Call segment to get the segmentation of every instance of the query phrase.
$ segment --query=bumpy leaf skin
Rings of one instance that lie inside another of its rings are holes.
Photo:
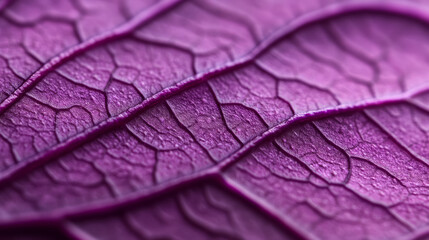
[[[423,43],[429,38],[429,13],[425,2],[391,1],[240,1],[97,1],[64,0],[51,3],[44,1],[0,1],[0,27],[4,33],[0,40],[0,237],[7,239],[394,239],[426,238],[429,231],[427,195],[428,177],[428,67],[429,48]]]

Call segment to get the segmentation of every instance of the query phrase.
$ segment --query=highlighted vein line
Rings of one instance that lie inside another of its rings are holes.
[[[17,102],[22,96],[36,85],[42,78],[62,64],[74,57],[90,49],[105,43],[122,37],[128,34],[141,25],[148,22],[162,13],[167,11],[185,0],[163,0],[158,3],[143,11],[125,23],[114,29],[91,38],[77,45],[71,47],[52,58],[35,72],[18,88],[0,104],[0,115]]]
[[[172,86],[167,88],[148,98],[141,103],[114,117],[108,119],[66,140],[19,163],[0,173],[0,186],[13,181],[16,177],[23,176],[35,168],[44,164],[94,139],[102,134],[122,126],[135,117],[150,107],[197,84],[204,82],[212,78],[235,70],[248,64],[274,44],[303,27],[312,23],[337,16],[355,12],[368,11],[378,11],[383,13],[387,12],[405,16],[429,23],[429,15],[423,10],[411,4],[407,4],[394,2],[379,2],[353,1],[353,2],[330,5],[297,18],[278,30],[268,37],[261,41],[259,45],[243,57],[228,63],[220,67],[188,78]],[[143,18],[149,20],[164,10],[168,9],[181,1],[175,0],[173,1],[166,1],[155,9],[135,18],[131,23],[115,30],[112,34],[112,38],[116,38],[119,33],[126,34],[127,31],[141,24]],[[35,84],[49,69],[54,67],[49,65],[41,72],[33,78],[33,83],[26,83],[28,87],[21,91],[25,91],[32,87],[28,84]],[[324,115],[324,113],[318,113],[310,112],[305,115]],[[244,147],[237,151],[239,153],[245,151],[249,148]],[[0,106],[0,115],[1,113],[3,104],[8,104],[3,102]],[[23,93],[16,95],[15,99],[19,98]],[[68,57],[57,60],[63,62]],[[331,111],[340,111],[338,108]],[[264,134],[270,134],[270,131]]]
[[[268,130],[247,143],[239,150],[233,153],[215,165],[198,171],[186,176],[171,180],[148,189],[139,191],[119,199],[115,198],[88,205],[81,207],[72,207],[66,208],[41,216],[37,213],[28,215],[21,218],[16,218],[12,221],[8,220],[0,220],[0,229],[15,227],[41,225],[46,226],[55,225],[67,218],[87,216],[103,213],[129,207],[142,202],[176,190],[189,185],[193,183],[211,180],[219,182],[219,178],[225,170],[236,163],[252,150],[263,143],[273,139],[281,133],[288,129],[295,124],[308,122],[327,117],[332,117],[341,114],[363,110],[368,108],[379,107],[397,103],[408,102],[415,96],[421,93],[429,91],[429,86],[394,98],[386,99],[379,99],[371,101],[365,101],[352,105],[342,105],[317,111],[314,111],[296,115]]]
[[[306,231],[295,222],[293,221],[275,207],[270,204],[237,183],[227,178],[220,177],[219,182],[224,186],[230,191],[241,199],[250,204],[260,211],[262,211],[264,215],[270,218],[281,226],[290,234],[292,239],[303,240],[316,240],[317,238],[307,231]]]

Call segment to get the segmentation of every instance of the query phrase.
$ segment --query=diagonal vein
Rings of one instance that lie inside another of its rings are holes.
[[[89,39],[81,43],[71,47],[53,57],[32,74],[27,80],[0,104],[0,115],[13,105],[20,100],[21,97],[38,83],[42,78],[62,64],[76,56],[86,51],[102,44],[122,37],[128,34],[138,27],[167,11],[171,9],[178,4],[185,0],[162,0],[148,9],[145,9],[127,22],[110,31],[105,32]]]
[[[407,102],[413,97],[423,92],[429,91],[429,86],[394,98],[384,99],[378,99],[370,101],[365,101],[352,105],[342,105],[335,107],[299,114],[269,129],[244,145],[241,149],[230,155],[215,165],[182,177],[168,181],[145,190],[139,191],[118,199],[112,199],[100,201],[95,204],[90,204],[80,207],[67,207],[55,212],[40,216],[38,213],[15,219],[13,221],[5,220],[0,221],[0,229],[14,227],[40,225],[56,225],[63,220],[67,218],[72,218],[104,213],[130,207],[139,203],[149,200],[176,190],[197,182],[212,181],[219,181],[219,176],[227,169],[252,151],[251,150],[268,141],[273,139],[277,136],[296,124],[308,122],[323,118],[336,116],[342,114],[364,110],[369,108],[380,107],[396,103]]]
[[[264,200],[249,191],[233,181],[225,177],[221,177],[218,181],[230,191],[237,195],[242,199],[251,204],[261,211],[267,216],[274,220],[274,221],[293,234],[294,239],[304,239],[308,240],[317,239],[312,234],[301,229],[297,224],[292,221],[279,211]]]

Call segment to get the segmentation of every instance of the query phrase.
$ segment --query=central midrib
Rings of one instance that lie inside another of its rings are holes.
[[[174,179],[146,189],[128,195],[119,199],[114,198],[105,200],[81,207],[76,207],[64,208],[52,214],[48,214],[41,216],[38,214],[28,215],[22,218],[17,217],[12,221],[0,221],[0,229],[5,228],[31,225],[44,226],[55,226],[67,217],[78,217],[118,210],[120,208],[129,207],[141,202],[170,192],[193,183],[211,179],[219,182],[219,176],[228,168],[248,154],[254,148],[274,138],[296,124],[308,122],[328,117],[336,116],[340,114],[352,113],[358,111],[370,108],[379,107],[402,102],[408,102],[415,96],[421,93],[429,91],[429,86],[394,98],[374,100],[372,101],[364,101],[354,105],[342,105],[317,111],[298,114],[283,122],[269,129],[245,144],[242,148],[228,156],[217,164],[190,174],[186,176]]]

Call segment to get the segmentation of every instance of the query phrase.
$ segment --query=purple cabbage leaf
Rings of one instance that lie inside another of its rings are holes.
[[[194,239],[424,239],[429,237],[429,22],[429,5],[423,1],[286,0],[230,0],[91,1],[77,0],[0,0],[0,239],[79,239],[83,240]]]

